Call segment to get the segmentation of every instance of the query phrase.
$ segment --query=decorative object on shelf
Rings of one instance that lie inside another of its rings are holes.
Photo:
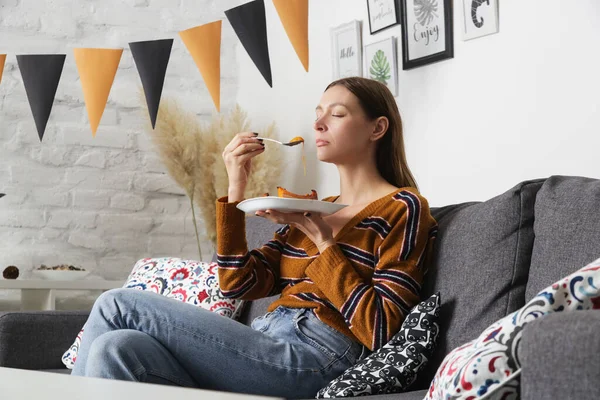
[[[160,101],[164,84],[165,77],[173,43],[173,39],[158,40],[137,42],[129,43],[132,55],[140,76],[153,129],[155,127]]]
[[[75,60],[82,87],[89,120],[93,136],[95,137],[101,118],[105,109],[110,91],[119,65],[123,49],[80,48],[76,48],[74,51]]]
[[[422,66],[446,59],[453,58],[453,37],[452,4],[451,0],[400,0],[402,8],[402,37],[403,71]]]
[[[309,52],[308,29],[308,0],[272,0],[289,39],[306,72],[309,70]]]
[[[159,110],[156,128],[146,127],[160,157],[168,172],[175,182],[184,189],[190,200],[199,253],[201,258],[200,240],[196,222],[195,205],[199,206],[208,238],[216,246],[216,199],[227,194],[228,180],[224,163],[221,157],[222,150],[238,132],[250,131],[250,124],[244,111],[238,105],[227,115],[216,114],[208,126],[203,126],[195,114],[184,110],[174,99],[164,99]],[[274,146],[252,161],[252,174],[246,190],[246,196],[255,197],[274,188],[279,179],[282,169],[281,146]],[[266,129],[259,134],[268,138],[277,138],[275,127],[273,123]]]
[[[499,31],[499,5],[498,0],[462,0],[463,4],[464,25],[463,40],[468,40],[496,33]]]
[[[42,141],[45,130],[52,108],[56,92],[61,76],[66,56],[65,54],[46,54],[42,55],[16,55],[17,61],[21,75],[40,140]]]
[[[367,0],[367,8],[368,12],[370,33],[373,34],[400,23],[400,7],[397,0]]]
[[[355,76],[362,76],[362,37],[361,22],[357,20],[330,29],[333,66],[333,78],[334,80],[346,77]]]
[[[33,274],[44,279],[62,281],[67,281],[81,279],[89,274],[89,271],[87,271],[83,268],[67,264],[62,264],[56,265],[52,267],[48,267],[43,264],[41,266],[33,270]]]
[[[269,53],[267,37],[267,30],[264,0],[255,0],[227,10],[225,13],[237,36],[248,54],[270,87],[272,87],[272,78]]]
[[[214,104],[218,112],[220,112],[220,63],[221,41],[222,23],[220,20],[178,32],[199,70],[208,89]]]
[[[397,77],[398,73],[396,47],[396,37],[391,37],[365,46],[364,53],[366,61],[366,74],[368,78],[376,80],[386,85],[390,90],[394,96],[398,96]]]
[[[19,269],[15,266],[7,266],[3,271],[3,278],[6,279],[17,279],[19,275]]]
[[[3,72],[6,58],[6,54],[0,54],[0,84],[2,80],[2,78]]]

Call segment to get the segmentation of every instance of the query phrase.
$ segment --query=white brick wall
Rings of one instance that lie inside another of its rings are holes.
[[[222,112],[234,106],[238,85],[236,54],[237,38],[224,16],[224,10],[242,4],[242,0],[57,0],[50,2],[35,0],[3,0],[0,4],[0,52],[8,54],[0,91],[0,191],[8,195],[0,201],[0,271],[9,265],[17,265],[25,278],[41,264],[71,263],[92,270],[89,279],[125,279],[137,259],[152,256],[178,256],[198,259],[196,242],[188,199],[165,172],[143,127],[149,116],[140,108],[138,92],[141,83],[127,43],[132,41],[173,38],[174,44],[168,67],[163,96],[174,97],[184,102],[185,107],[203,117],[216,112],[198,69],[178,36],[178,31],[224,18],[222,45]],[[92,137],[72,51],[73,47],[123,47],[124,53],[96,137]],[[15,54],[63,53],[67,56],[43,142],[39,142]],[[90,307],[94,297],[88,293],[61,292],[57,304],[62,308]],[[0,310],[14,308],[19,293],[0,292]],[[204,260],[213,257],[210,242],[202,242]]]

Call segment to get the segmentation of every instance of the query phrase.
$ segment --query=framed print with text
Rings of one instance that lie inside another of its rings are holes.
[[[369,20],[369,26],[370,34],[373,34],[400,23],[400,8],[397,0],[366,0]]]
[[[446,59],[453,58],[453,39],[452,0],[400,0],[402,17],[402,38],[403,70],[419,67]]]
[[[346,77],[355,76],[362,76],[362,33],[360,21],[356,20],[333,28],[332,27],[330,32],[331,36],[331,40],[333,69],[333,78],[334,80]]]

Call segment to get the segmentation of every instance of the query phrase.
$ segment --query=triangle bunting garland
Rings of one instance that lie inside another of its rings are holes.
[[[272,88],[272,78],[267,37],[267,31],[264,0],[255,0],[225,11],[225,14],[246,51],[268,84]]]
[[[47,55],[16,55],[17,61],[21,74],[32,113],[40,141],[42,141],[47,123],[51,112],[56,92],[61,76],[66,56],[63,54],[49,54]]]
[[[220,112],[220,62],[221,40],[221,29],[222,23],[220,20],[179,32],[181,38],[197,66],[209,91],[216,109]]]
[[[129,43],[130,48],[142,83],[152,127],[154,130],[160,102],[167,68],[173,43],[173,39],[163,39],[165,40],[146,41]]]
[[[2,78],[3,72],[6,58],[6,54],[0,54],[0,84],[2,80]]]
[[[108,99],[109,94],[118,68],[123,49],[76,48],[74,51],[75,60],[80,78],[89,120],[93,136],[95,136]]]
[[[308,31],[308,0],[273,0],[274,5],[278,13],[288,37],[294,48],[297,55],[305,69],[308,73],[309,67],[309,54]]]

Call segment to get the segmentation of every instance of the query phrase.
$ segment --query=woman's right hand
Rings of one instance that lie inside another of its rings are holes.
[[[224,149],[222,155],[227,171],[229,182],[229,189],[228,193],[230,202],[241,200],[251,173],[251,166],[252,158],[264,152],[265,147],[261,140],[256,138],[257,134],[250,132],[243,132],[237,134]]]

